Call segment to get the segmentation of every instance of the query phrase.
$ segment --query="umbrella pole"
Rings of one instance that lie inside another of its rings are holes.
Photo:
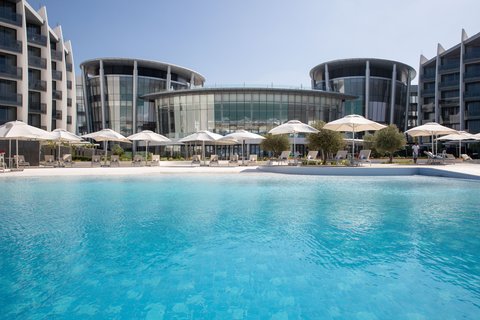
[[[145,165],[147,166],[148,162],[147,163],[148,155],[148,142],[146,139],[145,144],[146,142],[145,155],[145,163],[146,161]]]
[[[60,167],[60,151],[61,145],[59,140],[58,153],[58,164]]]
[[[242,167],[244,164],[244,140],[242,140],[242,146],[241,150],[242,154]]]
[[[355,129],[353,125],[352,145],[352,152],[351,165],[355,164],[354,163],[355,146]]]
[[[107,164],[107,145],[108,141],[106,141],[108,140],[104,141],[105,157],[105,161],[104,166],[108,165]]]
[[[16,167],[18,170],[19,166],[18,151],[18,139],[16,139]]]
[[[296,148],[295,139],[295,131],[293,134],[293,156],[294,160],[296,159],[295,154],[296,149],[295,146]]]
[[[12,162],[11,147],[11,139],[9,139],[9,167],[11,170],[12,166]]]
[[[205,158],[205,141],[203,141],[202,144],[202,150],[203,158],[204,166],[206,165]]]

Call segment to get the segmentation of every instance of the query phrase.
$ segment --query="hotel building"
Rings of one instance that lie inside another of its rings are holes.
[[[395,124],[401,130],[406,130],[408,119],[408,111],[411,82],[416,76],[415,70],[407,65],[396,61],[368,58],[336,60],[319,64],[310,71],[312,89],[330,92],[337,92],[357,96],[354,100],[346,101],[344,114],[357,114],[362,115],[369,119],[385,124]]]
[[[46,8],[44,7],[36,11],[25,0],[0,0],[0,124],[10,121],[19,120],[29,124],[49,131],[58,128],[66,129],[72,132],[77,131],[76,116],[76,104],[74,64],[72,48],[70,41],[64,41],[61,26],[53,28],[49,26]]]
[[[474,134],[480,132],[480,32],[469,38],[463,29],[460,43],[447,50],[438,43],[436,56],[429,60],[422,55],[420,59],[418,95],[418,124],[434,121],[457,130],[464,130]]]
[[[138,59],[118,58],[102,58],[86,61],[81,64],[84,102],[86,114],[85,125],[89,132],[97,131],[105,128],[109,128],[127,136],[143,130],[150,130],[155,131],[157,127],[157,121],[154,103],[141,97],[150,93],[194,88],[203,86],[205,79],[201,74],[183,67],[165,63]]]

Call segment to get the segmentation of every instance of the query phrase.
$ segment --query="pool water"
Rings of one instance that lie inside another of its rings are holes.
[[[3,179],[0,197],[0,313],[2,319],[77,319],[81,318],[116,319],[469,319],[478,319],[480,310],[480,182],[428,177],[337,177],[237,174],[233,175],[163,175],[128,178],[47,178]]]

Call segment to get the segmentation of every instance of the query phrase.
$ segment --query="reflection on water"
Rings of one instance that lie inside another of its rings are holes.
[[[157,318],[320,318],[433,318],[440,313],[447,318],[470,318],[480,312],[480,213],[477,207],[480,186],[477,182],[419,177],[399,178],[298,177],[297,176],[261,175],[194,176],[164,175],[155,177],[94,179],[74,178],[7,180],[0,201],[3,207],[0,228],[0,312],[8,318],[40,318],[44,317]]]

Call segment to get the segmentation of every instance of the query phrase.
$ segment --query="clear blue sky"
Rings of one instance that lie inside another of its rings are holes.
[[[36,9],[46,5],[50,26],[62,25],[64,38],[72,41],[76,68],[85,60],[102,57],[124,57],[149,59],[171,63],[195,70],[206,77],[207,85],[250,84],[268,84],[310,87],[309,71],[318,64],[335,59],[373,57],[400,61],[418,69],[420,53],[430,59],[435,56],[437,43],[441,43],[446,49],[460,42],[462,27],[470,37],[480,31],[480,0],[404,0],[400,1],[376,0],[338,0],[334,1],[312,0],[201,0],[40,0],[29,0],[30,4]]]

